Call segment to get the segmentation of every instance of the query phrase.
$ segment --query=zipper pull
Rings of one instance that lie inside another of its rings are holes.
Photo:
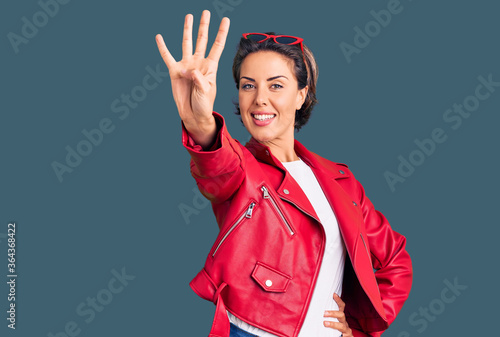
[[[266,187],[264,186],[262,186],[263,195],[264,199],[266,199],[270,198],[270,196]]]
[[[253,201],[249,206],[247,210],[245,215],[247,219],[248,218],[251,218],[252,216],[253,209],[255,205],[255,204]]]

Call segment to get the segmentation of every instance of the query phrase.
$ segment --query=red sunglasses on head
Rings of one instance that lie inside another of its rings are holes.
[[[299,37],[284,35],[270,35],[262,33],[245,33],[241,35],[246,39],[254,41],[260,43],[265,41],[271,38],[273,39],[275,43],[289,45],[301,44],[300,45],[303,55],[305,65],[306,63],[305,56],[303,46],[303,39]]]

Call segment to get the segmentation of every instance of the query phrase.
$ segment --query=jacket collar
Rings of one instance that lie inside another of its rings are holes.
[[[297,155],[310,167],[314,170],[322,171],[321,173],[330,175],[332,179],[339,179],[351,177],[346,165],[335,163],[336,168],[325,171],[325,159],[310,151],[296,139],[294,139],[294,149]],[[252,153],[254,157],[261,161],[279,168],[286,174],[287,171],[280,161],[272,154],[270,148],[251,137],[251,139],[244,146]],[[331,166],[332,162],[328,161]]]

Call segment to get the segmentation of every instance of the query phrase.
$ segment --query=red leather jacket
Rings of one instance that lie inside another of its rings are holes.
[[[325,234],[319,219],[305,194],[281,163],[273,156],[268,147],[252,139],[244,146],[229,135],[222,115],[212,112],[219,127],[216,143],[207,152],[195,144],[182,123],[182,141],[191,156],[191,172],[202,194],[211,201],[220,232],[208,255],[204,267],[189,284],[201,298],[214,302],[217,306],[210,336],[229,337],[229,322],[226,309],[245,322],[276,335],[286,337],[297,337],[307,312],[324,252]],[[294,145],[297,155],[311,168],[335,213],[349,258],[346,257],[342,293],[347,321],[355,336],[380,336],[395,318],[409,294],[412,281],[412,269],[410,257],[405,248],[406,238],[392,230],[386,218],[374,208],[361,186],[346,165],[332,162],[306,149],[296,139]]]

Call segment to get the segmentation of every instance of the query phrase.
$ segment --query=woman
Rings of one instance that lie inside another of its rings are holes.
[[[409,294],[412,280],[411,260],[405,249],[405,238],[391,229],[385,217],[375,209],[346,165],[332,162],[308,150],[294,138],[294,131],[306,124],[316,100],[317,67],[313,55],[300,38],[279,36],[272,34],[243,34],[233,64],[233,74],[239,93],[237,110],[242,122],[252,137],[245,147],[229,135],[223,116],[212,110],[216,94],[216,72],[229,28],[229,19],[223,17],[215,42],[205,59],[210,13],[204,10],[201,18],[195,53],[192,53],[192,14],[185,17],[182,61],[176,62],[166,47],[161,35],[156,36],[158,47],[170,73],[173,94],[182,122],[182,141],[191,156],[191,172],[204,196],[210,200],[220,231],[203,268],[190,284],[193,290],[203,298],[214,302],[217,306],[210,336],[301,336],[380,336],[395,318]]]

